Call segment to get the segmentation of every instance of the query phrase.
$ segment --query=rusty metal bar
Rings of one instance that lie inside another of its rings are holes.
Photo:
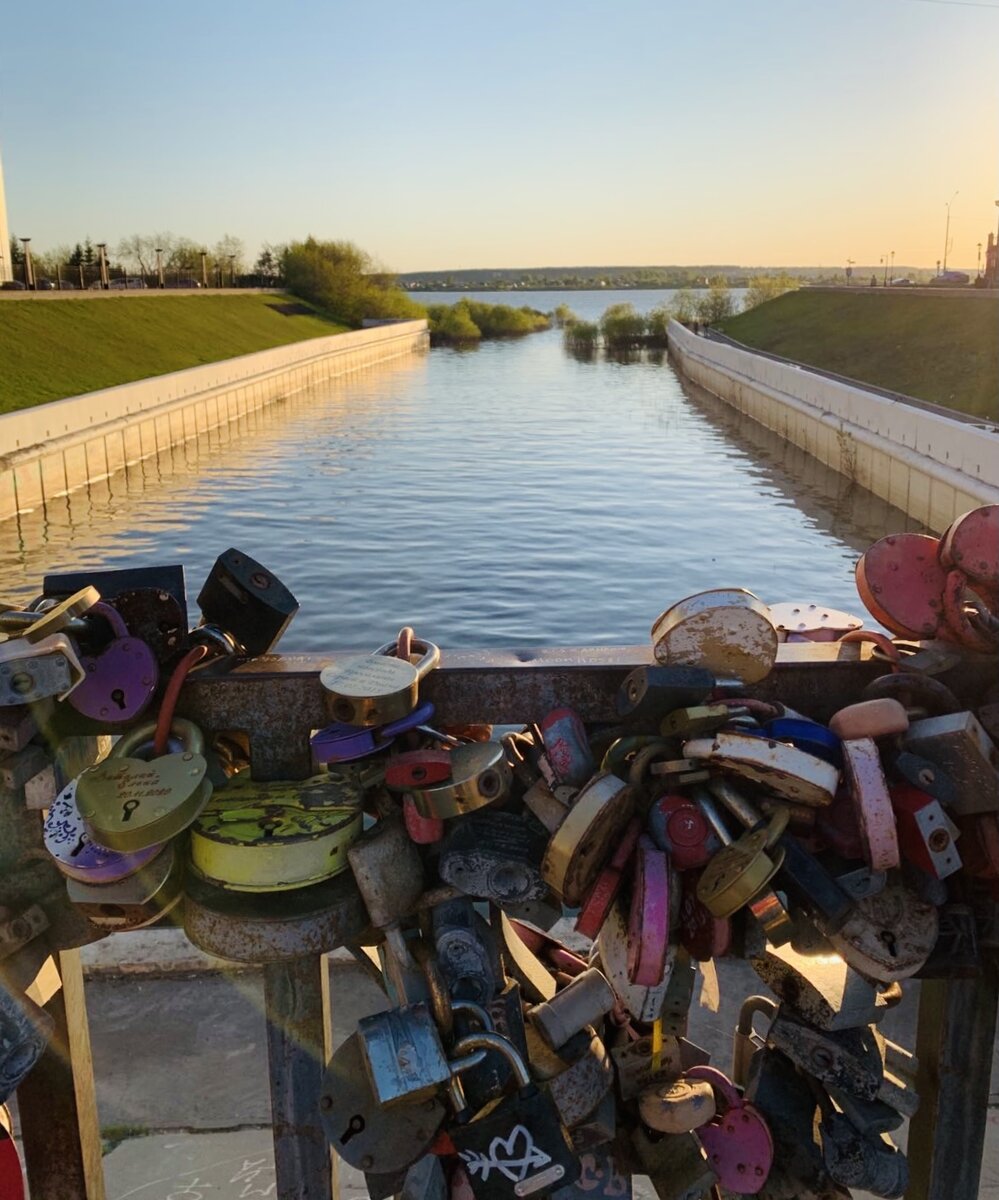
[[[325,960],[319,955],[263,966],[271,1095],[272,1127],[277,1191],[275,1200],[334,1200],[331,1150],[320,1123],[318,1106],[323,1072],[329,1055],[330,1019]]]

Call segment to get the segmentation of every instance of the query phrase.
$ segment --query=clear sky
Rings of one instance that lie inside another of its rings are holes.
[[[0,137],[11,229],[39,246],[168,230],[209,244],[227,232],[244,238],[252,259],[261,244],[312,235],[353,240],[397,271],[502,265],[732,263],[758,265],[873,263],[891,249],[897,265],[932,266],[943,253],[946,205],[952,194],[950,266],[975,267],[976,247],[996,225],[999,190],[999,0],[600,0],[508,0],[503,4],[422,0],[5,0],[0,65]]]

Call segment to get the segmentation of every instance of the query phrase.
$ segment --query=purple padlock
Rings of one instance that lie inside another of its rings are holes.
[[[124,722],[132,720],[143,712],[155,693],[159,679],[159,667],[154,653],[144,642],[130,635],[121,615],[109,604],[98,602],[88,612],[106,618],[112,629],[113,638],[101,653],[80,658],[86,677],[69,696],[68,701],[78,712],[97,721]]]
[[[731,1080],[718,1069],[705,1065],[691,1067],[686,1073],[686,1077],[708,1081],[723,1104],[712,1120],[694,1131],[705,1151],[709,1164],[718,1176],[721,1187],[741,1195],[756,1195],[767,1181],[774,1159],[774,1146],[771,1132],[763,1116],[755,1106],[744,1100]]]
[[[43,829],[44,845],[62,874],[84,883],[101,884],[118,882],[139,871],[159,853],[163,845],[155,845],[133,853],[123,853],[103,847],[91,840],[76,804],[76,791],[78,779],[74,779],[54,800],[49,810]]]
[[[366,757],[390,746],[397,734],[421,728],[434,716],[433,703],[425,702],[408,715],[384,726],[364,727],[336,722],[312,735],[310,743],[316,761],[325,764],[333,762],[346,762]]]

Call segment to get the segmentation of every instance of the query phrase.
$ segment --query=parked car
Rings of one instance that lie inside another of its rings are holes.
[[[201,282],[190,277],[181,277],[176,279],[167,279],[165,282],[165,287],[171,289],[197,289],[201,287]]]
[[[144,289],[148,286],[143,279],[138,277],[126,277],[122,278],[114,278],[110,280],[110,289],[115,290],[138,289]]]
[[[47,278],[37,278],[35,282],[35,289],[41,291],[56,290],[56,286],[55,282]]]
[[[25,284],[21,281],[11,279],[13,280],[7,280],[0,283],[0,289],[5,290],[25,290]]]
[[[970,281],[970,276],[963,272],[955,270],[944,271],[931,279],[929,285],[939,287],[950,287],[967,285]]]
[[[902,277],[900,278],[895,278],[890,281],[890,287],[910,287],[915,286],[914,281],[908,278]]]

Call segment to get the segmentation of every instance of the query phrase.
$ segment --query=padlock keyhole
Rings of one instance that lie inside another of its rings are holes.
[[[114,689],[111,693],[111,701],[121,710],[125,710],[126,706],[125,699],[125,695],[123,689],[119,687]]]
[[[366,1122],[363,1116],[359,1114],[355,1114],[351,1118],[345,1130],[340,1136],[339,1140],[341,1145],[345,1145],[350,1141],[353,1136],[362,1132],[366,1127]]]
[[[122,821],[127,822],[130,820],[132,813],[139,805],[140,801],[136,799],[132,799],[125,802],[122,807]]]

